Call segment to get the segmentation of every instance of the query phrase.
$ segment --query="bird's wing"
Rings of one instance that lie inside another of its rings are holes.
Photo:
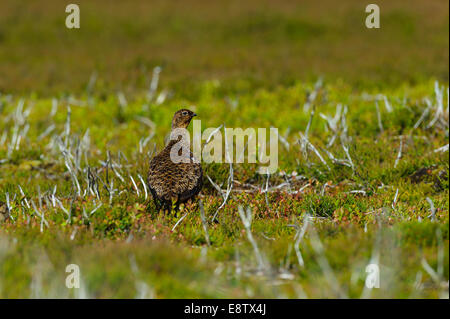
[[[178,196],[178,200],[182,201],[186,200],[195,195],[199,192],[202,186],[202,169],[200,164],[196,163],[181,163],[180,170],[182,173],[178,181],[175,185],[174,191]]]
[[[167,187],[166,186],[166,182],[168,175],[167,169],[167,165],[162,157],[158,155],[151,160],[149,167],[148,178],[148,185],[152,194],[156,193],[157,197],[163,198],[166,192]]]
[[[201,187],[202,175],[202,169],[200,163],[173,163],[169,157],[161,156],[156,156],[150,163],[148,179],[149,188],[156,193],[158,197],[166,199],[179,199],[183,200],[197,193]]]

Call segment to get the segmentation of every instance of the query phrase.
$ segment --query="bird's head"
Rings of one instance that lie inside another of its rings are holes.
[[[187,128],[192,118],[197,115],[197,114],[187,109],[181,109],[174,114],[172,122],[172,129],[181,128]]]

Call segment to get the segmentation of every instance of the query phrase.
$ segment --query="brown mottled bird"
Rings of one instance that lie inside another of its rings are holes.
[[[9,218],[9,211],[8,207],[5,202],[0,201],[0,222],[2,222]]]
[[[189,145],[184,145],[189,151],[188,158],[184,155],[179,147],[183,142],[179,136],[178,139],[170,140],[166,147],[150,161],[148,177],[148,185],[158,210],[162,209],[171,213],[172,203],[175,202],[177,211],[180,204],[194,198],[200,191],[202,187],[202,179],[203,175],[202,171],[201,164],[194,160],[193,154],[190,150]],[[176,129],[186,129],[189,125],[191,120],[196,114],[188,109],[181,109],[174,114],[172,121],[172,131]],[[179,150],[178,155],[184,160],[175,162],[171,159],[171,151],[174,146],[177,148],[173,151]]]

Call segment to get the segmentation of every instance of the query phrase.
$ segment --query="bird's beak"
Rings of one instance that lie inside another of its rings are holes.
[[[192,116],[193,117],[197,116],[197,114],[195,113],[193,113]]]

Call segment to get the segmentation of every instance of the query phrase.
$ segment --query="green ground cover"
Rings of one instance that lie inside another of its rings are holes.
[[[261,297],[266,298],[448,298],[449,261],[448,44],[448,1],[413,1],[406,7],[402,1],[380,1],[382,28],[377,31],[364,28],[364,6],[358,1],[347,1],[330,15],[331,1],[297,4],[285,0],[277,3],[255,1],[219,3],[190,2],[118,2],[107,7],[103,1],[80,1],[83,27],[75,33],[59,26],[64,23],[64,6],[57,1],[30,2],[2,1],[0,5],[0,202],[8,202],[10,213],[7,219],[0,215],[0,298],[56,297],[131,298],[139,297],[170,298],[198,297],[213,298]],[[201,197],[205,220],[198,202],[182,206],[180,211],[171,215],[158,214],[143,186],[150,157],[163,147],[173,113],[184,106],[196,111],[203,127],[279,128],[278,171],[270,176],[258,174],[254,164],[203,164],[205,179]],[[79,264],[82,281],[81,289],[66,289],[66,265]],[[366,265],[376,262],[380,268],[380,289],[365,289]],[[156,90],[149,89],[156,65],[162,67]],[[243,226],[247,212],[253,214],[250,228]],[[222,208],[227,189],[231,192]]]

